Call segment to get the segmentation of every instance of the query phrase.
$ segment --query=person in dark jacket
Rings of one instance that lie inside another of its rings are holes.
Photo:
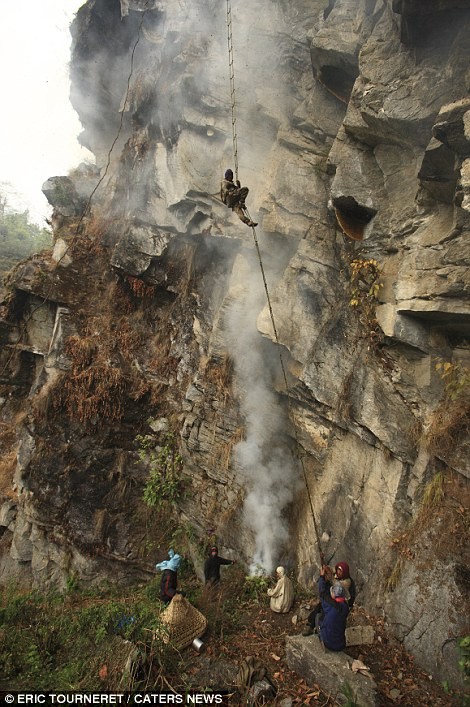
[[[305,628],[302,632],[302,636],[308,636],[314,633],[316,629],[318,630],[318,621],[323,615],[323,610],[321,601],[323,597],[329,601],[330,594],[330,590],[333,584],[334,578],[333,570],[327,565],[323,565],[321,569],[321,575],[324,581],[322,585],[324,596],[320,595],[320,600],[315,607],[310,613],[307,619],[307,624]]]
[[[220,582],[220,569],[221,565],[231,565],[235,564],[235,560],[230,560],[219,556],[217,547],[213,546],[210,550],[210,554],[205,563],[204,568],[204,573],[206,585],[215,586]]]
[[[318,588],[321,600],[323,615],[318,617],[318,630],[320,639],[325,647],[332,651],[342,651],[346,646],[345,632],[347,618],[349,611],[349,607],[344,596],[344,589],[342,585],[338,583],[334,583],[328,593],[328,589],[323,574],[318,579]]]
[[[247,187],[242,188],[239,181],[234,182],[233,177],[233,171],[227,168],[221,186],[221,198],[223,202],[237,214],[241,221],[250,227],[256,227],[258,224],[250,219],[246,213],[245,201],[249,191]]]
[[[156,569],[162,571],[162,575],[160,585],[160,590],[159,595],[162,602],[168,604],[177,592],[177,571],[181,561],[181,556],[177,554],[171,549],[168,551],[169,559],[156,564]]]

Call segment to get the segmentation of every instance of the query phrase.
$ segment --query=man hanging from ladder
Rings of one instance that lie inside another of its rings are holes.
[[[242,188],[239,181],[234,182],[233,177],[233,171],[227,168],[221,186],[221,198],[223,202],[237,214],[241,221],[250,227],[256,227],[258,224],[250,219],[246,212],[245,201],[249,191],[247,187]]]

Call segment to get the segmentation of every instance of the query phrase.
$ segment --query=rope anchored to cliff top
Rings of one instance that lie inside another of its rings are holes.
[[[227,0],[227,39],[228,49],[229,71],[231,106],[231,118],[232,132],[233,152],[234,164],[235,180],[238,181],[238,150],[237,141],[236,118],[236,103],[235,78],[233,44],[232,23],[231,0]]]
[[[227,0],[227,35],[229,74],[230,86],[231,112],[232,137],[235,180],[238,181],[238,151],[236,121],[236,102],[235,77],[232,20],[231,0]],[[261,253],[255,227],[251,225],[253,238],[257,253],[271,321],[275,340],[278,346],[280,362],[286,391],[289,413],[291,413],[291,400],[287,376],[281,352],[281,347],[275,322],[273,310]],[[306,487],[321,564],[325,564],[324,554],[321,549],[320,537],[315,515],[312,498],[301,453],[297,453],[302,470],[304,482]],[[293,427],[297,450],[301,448],[294,423]],[[253,221],[245,205],[244,211],[252,223]],[[288,415],[292,420],[292,414]]]

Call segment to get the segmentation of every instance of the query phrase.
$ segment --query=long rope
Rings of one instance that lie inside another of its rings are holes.
[[[235,179],[238,180],[238,152],[236,122],[236,103],[235,80],[232,21],[231,0],[227,0],[227,34],[230,90],[232,135]],[[286,390],[289,414],[292,420],[291,399],[287,376],[282,356],[280,344],[268,287],[261,253],[255,227],[251,226],[258,258],[275,339],[279,352],[279,358]],[[293,424],[294,434],[304,481],[307,492],[321,564],[325,564],[324,554],[321,549],[320,537],[311,494],[301,452],[301,446],[297,434],[295,424]],[[245,205],[244,210],[251,222],[253,221]]]
[[[284,364],[281,351],[281,347],[275,322],[273,310],[260,249],[255,227],[252,227],[253,237],[257,253],[265,291],[275,340],[278,347],[280,363],[282,371],[286,391],[288,410],[290,419],[293,419],[290,389]],[[295,423],[293,423],[293,428],[294,436],[298,453],[298,457],[301,467],[310,507],[321,564],[325,564],[324,554],[321,548],[321,542],[312,499],[302,455],[300,451],[301,447],[296,428]],[[250,217],[246,208],[247,215]]]
[[[233,156],[234,162],[235,180],[238,180],[238,149],[237,140],[236,117],[236,103],[235,80],[233,45],[232,20],[231,0],[227,0],[227,40],[228,48],[229,70],[230,88],[231,110],[232,139],[233,147]]]

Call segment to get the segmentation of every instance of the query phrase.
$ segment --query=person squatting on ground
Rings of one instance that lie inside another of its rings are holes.
[[[177,573],[181,560],[181,556],[177,554],[171,549],[168,552],[169,560],[165,560],[155,565],[157,570],[162,570],[162,575],[160,585],[160,591],[159,595],[162,602],[168,604],[177,592]]]
[[[246,214],[245,209],[246,211],[245,201],[249,191],[248,187],[241,187],[240,181],[233,182],[233,172],[231,169],[227,169],[224,175],[224,178],[221,185],[221,198],[223,202],[237,214],[241,221],[250,227],[256,227],[258,224],[250,219]]]
[[[350,576],[349,565],[345,562],[338,562],[334,568],[334,573],[329,566],[322,567],[325,584],[325,588],[328,592],[334,583],[338,583],[344,588],[344,597],[348,604],[350,610],[354,603],[356,595],[356,590],[354,581]],[[323,613],[323,609],[321,601],[322,597],[320,595],[320,601],[309,615],[307,621],[307,625],[302,635],[306,636],[311,635],[314,631],[318,621],[321,617]]]
[[[220,582],[220,569],[221,565],[231,565],[235,564],[235,560],[230,560],[219,556],[217,545],[210,548],[210,556],[206,559],[204,567],[204,573],[206,585],[215,586]]]
[[[276,613],[288,613],[290,610],[294,601],[294,588],[291,580],[285,573],[284,567],[280,566],[276,568],[276,573],[278,580],[274,588],[267,589],[267,594],[271,597],[270,602],[270,609]]]
[[[337,582],[328,590],[327,584],[322,574],[318,581],[318,587],[322,602],[323,615],[317,617],[318,631],[319,637],[325,648],[334,651],[342,651],[346,646],[346,641],[345,634],[347,617],[349,613],[349,607],[344,596],[344,589],[342,585]]]

